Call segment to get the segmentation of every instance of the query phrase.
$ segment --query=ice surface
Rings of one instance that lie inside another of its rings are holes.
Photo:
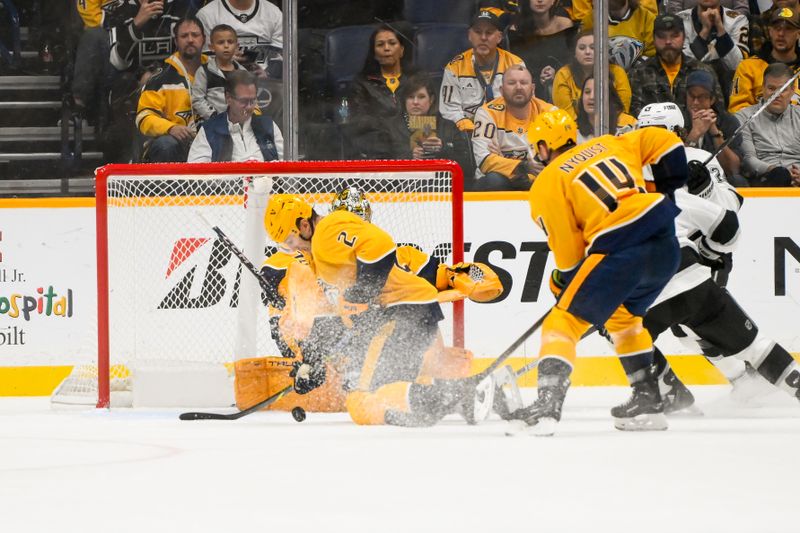
[[[302,425],[294,421],[289,413],[259,413],[234,421],[178,421],[179,410],[50,411],[47,399],[0,399],[0,532],[220,532],[243,531],[308,533],[337,532],[643,532],[766,533],[799,531],[796,454],[800,446],[800,406],[787,397],[770,400],[768,408],[735,408],[726,400],[729,387],[694,387],[705,417],[672,419],[669,432],[628,434],[614,430],[607,409],[628,396],[624,388],[574,388],[568,396],[563,419],[554,438],[503,437],[504,422],[494,419],[472,428],[453,416],[434,428],[357,427],[344,415],[310,414]]]

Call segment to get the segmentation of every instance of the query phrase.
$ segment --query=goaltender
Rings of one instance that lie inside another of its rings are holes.
[[[427,351],[442,352],[443,340],[437,323],[443,318],[436,287],[397,263],[395,243],[387,233],[356,214],[345,210],[339,210],[323,217],[298,195],[272,195],[265,216],[265,225],[270,236],[275,242],[292,250],[311,250],[317,280],[324,289],[328,301],[334,303],[339,315],[352,324],[347,347],[344,380],[347,410],[357,424],[389,424],[407,426],[425,426],[434,424],[464,401],[472,399],[477,384],[472,377],[454,379],[434,378],[421,380],[423,364]],[[325,377],[324,361],[305,360],[294,369],[295,391],[306,394],[323,384]]]

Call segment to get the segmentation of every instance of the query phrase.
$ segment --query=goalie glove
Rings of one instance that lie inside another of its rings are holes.
[[[488,266],[482,263],[462,263],[451,266],[440,264],[437,271],[436,282],[436,288],[440,291],[454,289],[460,292],[473,301],[478,302],[487,302],[495,299],[503,293],[503,287],[497,274]]]
[[[326,369],[324,364],[313,365],[303,362],[297,361],[292,364],[292,369],[289,376],[294,378],[294,389],[297,394],[303,395],[310,392],[324,384],[326,377]]]

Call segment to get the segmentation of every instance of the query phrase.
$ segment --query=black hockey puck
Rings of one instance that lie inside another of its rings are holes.
[[[291,413],[293,418],[298,422],[303,422],[306,418],[306,413],[304,409],[298,406],[292,409]]]

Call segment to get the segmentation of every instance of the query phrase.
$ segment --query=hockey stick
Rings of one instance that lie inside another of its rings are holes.
[[[730,137],[725,140],[721,146],[702,163],[705,167],[726,148],[730,145],[733,141],[742,131],[776,99],[792,84],[800,77],[800,70],[799,70],[778,89],[749,117],[743,122],[740,125]]]
[[[499,356],[484,370],[474,376],[476,383],[481,381],[498,369],[512,354],[520,346],[541,327],[545,319],[549,314],[551,310],[550,309],[544,314]]]
[[[204,412],[186,412],[179,415],[179,420],[235,420],[257,411],[274,403],[294,390],[294,386],[290,385],[252,406],[244,410],[229,414],[225,414]]]

